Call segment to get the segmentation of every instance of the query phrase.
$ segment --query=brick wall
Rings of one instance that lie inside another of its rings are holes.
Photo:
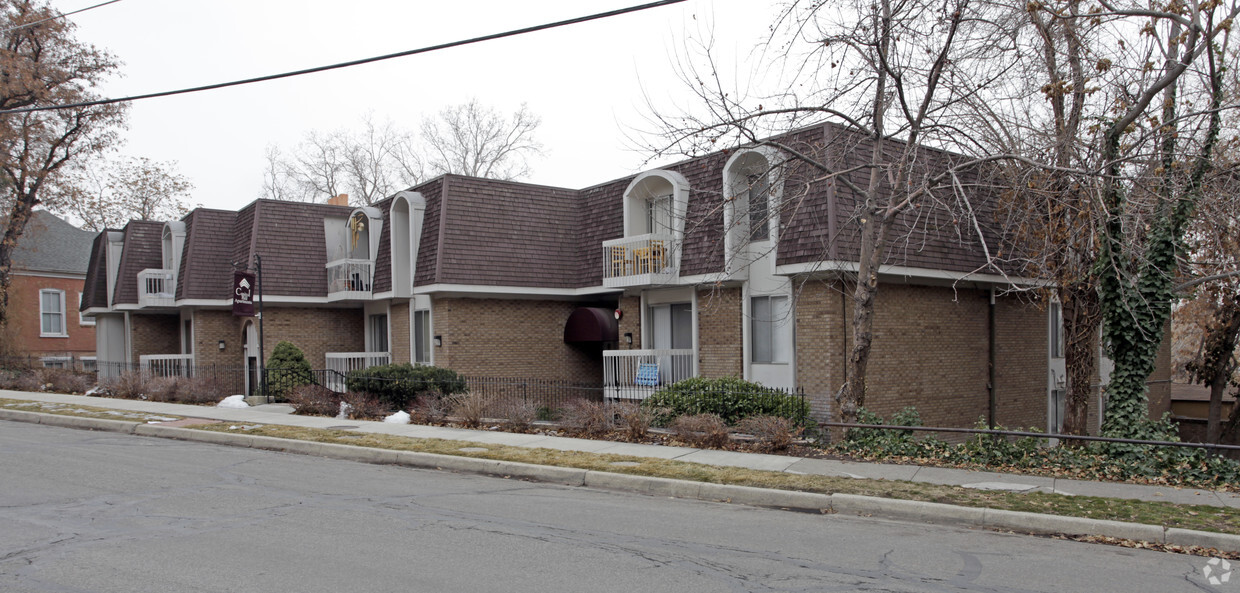
[[[193,341],[196,365],[200,367],[211,366],[222,368],[240,368],[244,366],[241,329],[243,318],[232,315],[231,310],[198,310],[193,313]],[[225,343],[225,349],[220,350],[218,344],[222,339]]]
[[[392,303],[390,313],[390,332],[389,341],[393,363],[407,363],[412,361],[410,349],[410,338],[412,329],[410,323],[410,306],[407,301],[403,303]]]
[[[61,278],[15,274],[11,278],[9,297],[9,325],[10,333],[16,341],[19,350],[36,356],[41,354],[52,355],[93,356],[96,349],[94,325],[81,325],[78,310],[79,296],[83,288],[83,279]],[[40,293],[41,289],[56,289],[64,292],[65,310],[64,317],[66,337],[41,337],[40,304]]]
[[[639,296],[624,296],[619,299],[619,309],[623,312],[623,316],[618,322],[618,349],[641,349],[641,300]],[[633,341],[632,346],[626,343],[625,334],[631,334]]]
[[[300,308],[268,307],[265,312],[266,319],[263,329],[264,360],[270,357],[276,344],[284,339],[300,347],[314,370],[326,368],[325,352],[359,352],[365,350],[363,309]],[[234,317],[228,310],[197,310],[194,314],[194,340],[196,365],[218,365],[224,368],[244,367],[243,333],[245,325],[251,318]],[[221,340],[225,340],[225,350],[220,350],[217,344]]]
[[[844,298],[839,284],[812,280],[808,280],[799,286],[794,306],[797,379],[798,386],[805,390],[814,417],[825,420],[834,408],[832,398],[835,392],[843,382],[845,361],[848,347],[847,338],[849,331],[843,311]]]
[[[133,314],[130,316],[131,338],[131,352],[132,360],[137,364],[141,355],[158,355],[181,354],[180,337],[180,318],[178,314],[165,315]]]
[[[699,375],[708,378],[744,376],[742,334],[743,315],[741,287],[733,288],[710,288],[699,290],[697,295],[698,335],[698,355]]]
[[[571,302],[535,300],[447,298],[433,300],[433,334],[442,337],[442,346],[435,347],[434,358],[436,366],[445,367],[466,375],[560,380],[596,384],[602,383],[602,353],[597,347],[565,344],[563,340],[564,326],[570,314],[579,305]],[[639,307],[626,308],[625,320],[638,316]],[[638,336],[635,332],[635,347]]]
[[[1015,298],[996,298],[996,422],[1010,428],[1034,428],[1045,430],[1047,426],[1048,388],[1049,371],[1048,358],[1047,312],[1034,304],[1023,302]]]

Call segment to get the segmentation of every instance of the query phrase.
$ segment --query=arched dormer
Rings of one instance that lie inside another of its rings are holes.
[[[750,261],[751,257],[740,257],[750,251],[756,252],[750,256],[776,248],[779,225],[778,208],[783,187],[781,172],[783,160],[778,151],[770,147],[760,146],[736,151],[726,163],[723,170],[725,246],[725,268],[731,274]]]
[[[182,253],[186,234],[186,224],[178,220],[165,223],[162,233],[161,247],[163,268],[175,274],[179,268]]]
[[[383,224],[383,212],[377,208],[367,206],[355,208],[344,221],[339,237],[343,237],[342,245],[346,257],[326,263],[328,273],[328,300],[369,299],[372,293],[374,270]]]
[[[637,175],[623,193],[623,216],[624,238],[604,242],[604,286],[615,287],[672,283],[678,275],[690,185],[682,175],[674,171],[654,170]]]
[[[415,275],[418,249],[420,242],[420,235],[427,201],[419,192],[403,191],[396,194],[389,210],[391,263],[392,267],[392,281],[393,295],[397,298],[408,298],[412,296],[413,279]]]

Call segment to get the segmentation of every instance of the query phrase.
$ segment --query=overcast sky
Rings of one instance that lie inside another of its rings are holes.
[[[662,105],[688,104],[691,100],[673,65],[675,55],[710,26],[718,53],[741,69],[773,19],[775,9],[770,1],[690,0],[684,3],[518,37],[297,78],[134,103],[120,154],[178,161],[178,170],[195,184],[192,201],[210,207],[236,209],[259,197],[266,146],[292,147],[308,131],[357,126],[366,112],[414,130],[423,116],[474,97],[508,113],[524,102],[543,119],[537,137],[546,147],[545,155],[533,162],[531,182],[578,189],[640,171],[649,154],[633,150],[633,130],[647,128],[645,92]],[[411,49],[634,5],[641,1],[475,0],[470,2],[270,0],[127,0],[69,17],[78,24],[78,39],[112,51],[123,61],[122,76],[103,87],[104,96],[130,95],[281,72]],[[66,12],[93,4],[99,0],[54,0],[54,6]]]

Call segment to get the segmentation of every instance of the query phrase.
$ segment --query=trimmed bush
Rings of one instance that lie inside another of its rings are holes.
[[[297,414],[334,417],[339,412],[341,397],[325,387],[314,385],[303,385],[292,388],[287,394],[288,400],[294,407]]]
[[[672,429],[680,440],[701,448],[722,448],[729,440],[729,435],[727,427],[722,418],[714,414],[695,414],[693,415],[683,415],[676,418],[671,425]]]
[[[464,393],[467,388],[465,380],[452,370],[433,366],[415,366],[409,363],[400,363],[357,370],[349,373],[346,382],[349,391],[369,393],[389,405],[394,409],[402,410],[407,409],[414,400],[420,396],[433,394],[444,396]]]
[[[739,430],[754,436],[756,446],[761,450],[772,452],[779,452],[786,451],[794,441],[805,429],[796,425],[789,419],[776,416],[753,416],[741,420],[737,425]]]
[[[804,424],[808,416],[808,405],[802,398],[777,389],[731,377],[710,379],[698,378],[687,379],[662,388],[642,403],[651,409],[666,408],[659,416],[660,423],[665,424],[678,415],[716,414],[731,426],[745,417],[768,415],[787,418],[798,424]]]
[[[289,341],[280,341],[275,347],[271,356],[266,363],[268,395],[280,399],[285,399],[293,388],[302,385],[307,385],[313,383],[313,378],[311,366],[300,349]]]

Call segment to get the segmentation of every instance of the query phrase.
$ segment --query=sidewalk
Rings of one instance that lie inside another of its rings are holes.
[[[419,438],[444,439],[490,444],[667,459],[712,465],[794,473],[869,479],[899,480],[1015,492],[1041,492],[1212,506],[1240,509],[1240,493],[1064,479],[946,468],[803,458],[799,457],[628,443],[482,430],[472,430],[411,424],[406,425],[293,415],[290,407],[278,404],[236,409],[47,393],[0,391],[0,398],[86,406],[158,416],[179,416],[248,424],[264,424],[344,430]],[[133,420],[125,417],[118,413],[118,419]]]

